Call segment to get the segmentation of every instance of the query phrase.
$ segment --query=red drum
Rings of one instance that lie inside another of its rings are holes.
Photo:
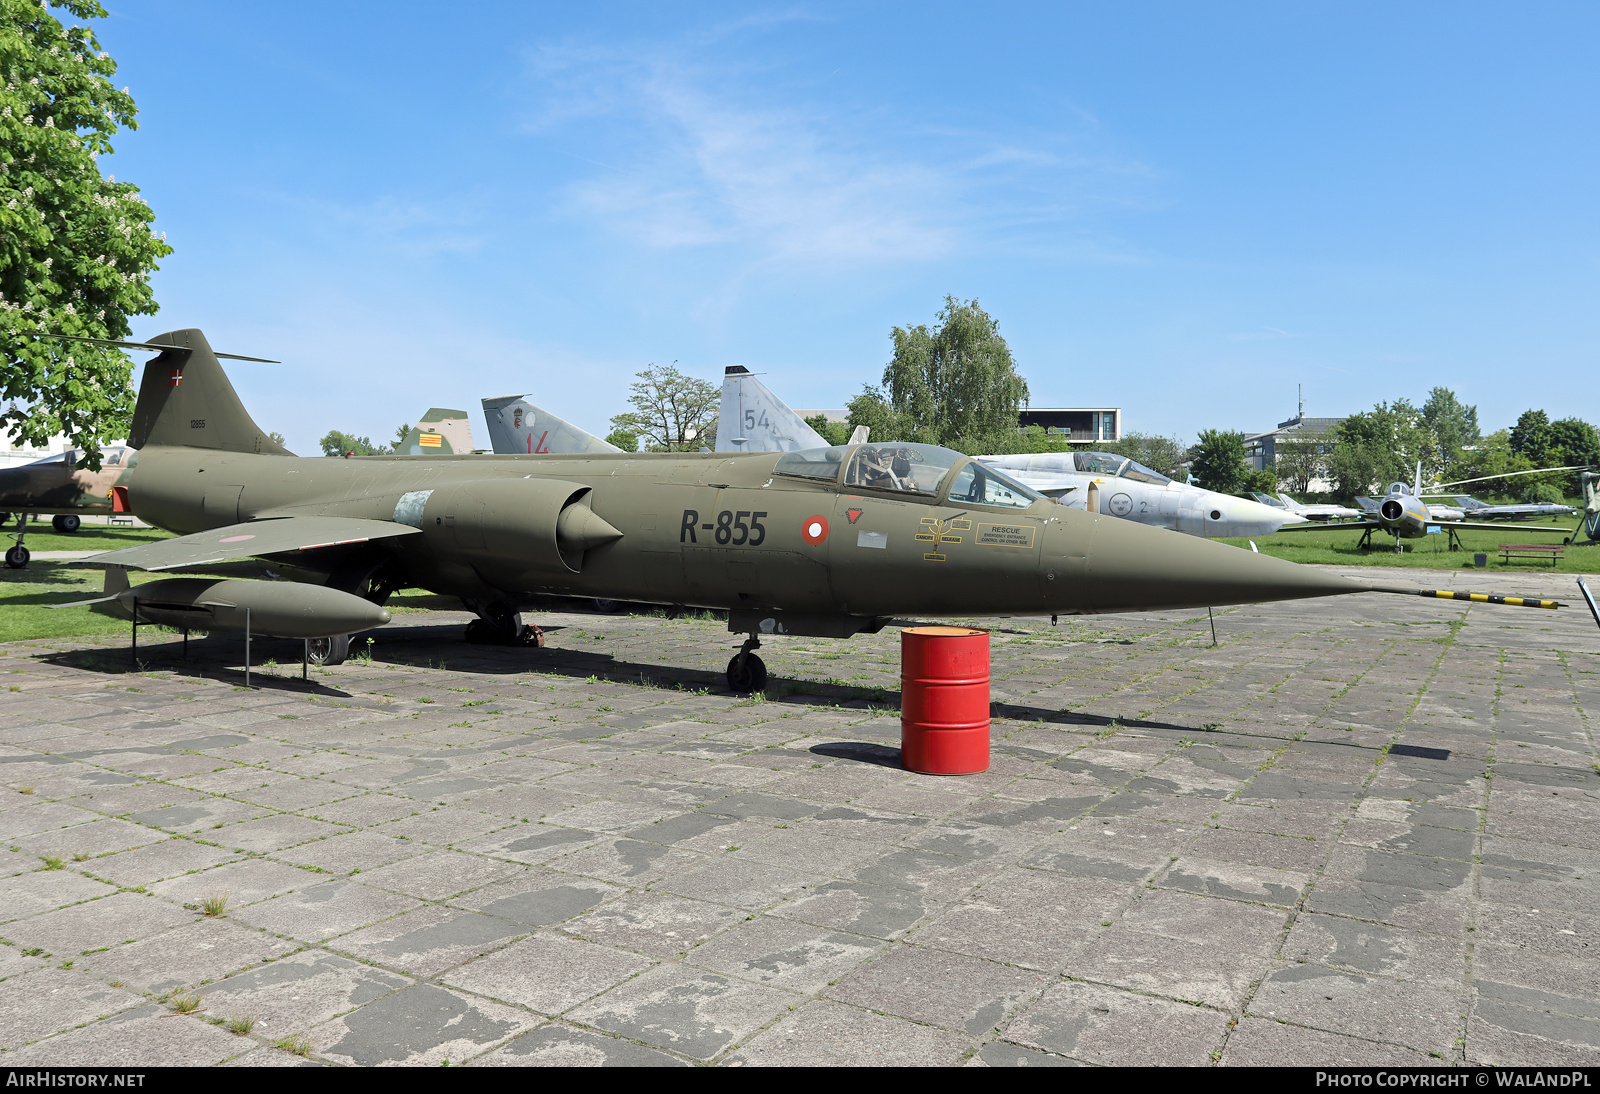
[[[926,774],[968,774],[986,771],[990,762],[990,637],[987,631],[961,627],[930,626],[902,630],[902,763],[907,769]]]

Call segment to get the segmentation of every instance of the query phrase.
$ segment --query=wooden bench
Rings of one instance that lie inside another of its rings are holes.
[[[1564,556],[1565,546],[1561,544],[1539,543],[1541,544],[1499,544],[1499,551],[1503,562],[1508,563],[1513,557],[1520,558],[1526,557],[1533,558],[1547,557],[1552,563],[1558,562]]]

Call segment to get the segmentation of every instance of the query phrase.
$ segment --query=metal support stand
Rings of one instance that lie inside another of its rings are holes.
[[[182,633],[182,659],[187,661],[187,649],[189,637],[189,629],[185,627]]]
[[[1057,614],[1052,613],[1051,618],[1051,623],[1052,627],[1057,626]]]
[[[246,688],[250,687],[251,639],[250,616],[250,608],[245,608],[245,614],[244,647],[245,651],[244,672],[244,683]]]
[[[1208,619],[1210,622],[1211,632],[1213,640],[1213,645],[1215,648],[1218,644],[1215,628],[1214,616],[1212,608],[1208,607]]]
[[[131,628],[131,652],[134,671],[138,670],[137,648],[138,604],[136,596],[132,601]]]
[[[308,680],[309,648],[309,639],[303,639],[302,681]]]

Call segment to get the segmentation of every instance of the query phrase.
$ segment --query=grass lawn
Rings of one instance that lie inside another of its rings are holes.
[[[126,634],[131,626],[127,621],[96,613],[87,607],[53,610],[49,605],[91,598],[100,595],[104,586],[104,570],[98,567],[77,567],[73,564],[35,561],[22,570],[0,569],[0,641],[111,633]],[[168,576],[130,571],[129,578],[134,585]]]
[[[1447,534],[1400,541],[1406,550],[1400,554],[1393,552],[1394,537],[1375,531],[1370,549],[1361,550],[1356,547],[1362,533],[1358,530],[1341,530],[1281,532],[1254,540],[1260,552],[1300,563],[1455,569],[1471,568],[1473,553],[1486,553],[1489,557],[1488,570],[1500,572],[1525,571],[1564,573],[1600,573],[1600,546],[1568,546],[1563,559],[1553,564],[1547,559],[1518,559],[1502,564],[1497,550],[1500,544],[1548,542],[1559,545],[1563,537],[1548,533],[1528,533],[1529,526],[1555,527],[1570,530],[1577,525],[1577,518],[1506,525],[1504,531],[1463,531],[1459,535],[1463,550],[1449,551]],[[1220,541],[1249,549],[1249,539],[1226,539]]]
[[[92,598],[103,592],[104,571],[97,567],[83,567],[71,562],[34,561],[25,569],[0,568],[0,641],[102,634],[128,634],[129,622],[100,614],[87,607],[53,609],[50,605]],[[412,588],[395,594],[386,605],[394,616],[436,610],[462,610],[461,601]],[[130,582],[135,585],[176,576],[205,576],[187,573],[180,575],[129,571]],[[110,544],[106,549],[132,545],[131,540]],[[152,538],[160,538],[161,533],[144,533]],[[70,536],[53,537],[71,540]]]
[[[169,538],[169,533],[153,528],[131,528],[84,524],[77,533],[69,534],[56,533],[47,521],[37,524],[29,524],[25,544],[29,552],[54,551],[109,551]],[[15,523],[6,526],[6,547],[10,547]]]

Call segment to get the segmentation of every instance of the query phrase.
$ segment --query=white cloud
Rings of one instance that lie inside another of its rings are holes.
[[[882,104],[841,101],[825,79],[791,77],[777,64],[758,69],[754,47],[724,48],[729,34],[711,32],[693,40],[616,49],[573,44],[542,47],[530,63],[538,99],[529,129],[573,158],[600,167],[566,186],[563,212],[652,251],[720,247],[740,252],[744,274],[760,268],[854,267],[923,262],[1000,246],[1038,251],[1045,235],[1101,206],[1145,203],[1153,173],[1143,165],[1102,151],[1096,123],[1081,112],[1063,107],[1060,132],[1015,133],[1000,119],[969,118],[967,126],[925,125]],[[1085,249],[1077,222],[1070,239],[1054,240],[1063,258],[1124,251],[1113,239]]]

